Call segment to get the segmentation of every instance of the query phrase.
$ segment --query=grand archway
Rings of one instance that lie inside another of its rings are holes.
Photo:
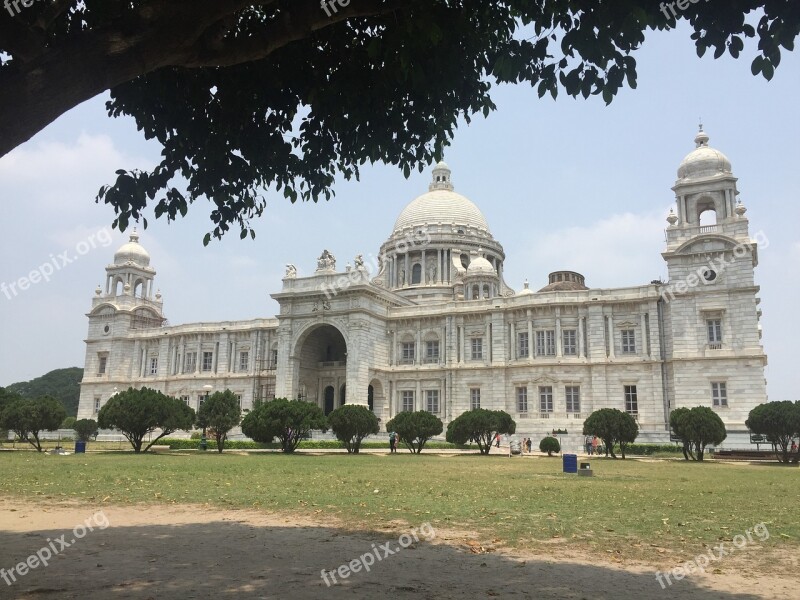
[[[298,360],[299,366],[298,389],[305,389],[305,400],[315,402],[328,414],[345,402],[346,383],[347,347],[345,338],[337,328],[328,324],[321,324],[306,332],[298,341],[295,355]]]

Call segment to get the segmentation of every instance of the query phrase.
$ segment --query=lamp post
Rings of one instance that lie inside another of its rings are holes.
[[[206,450],[207,448],[206,428],[206,424],[207,423],[203,422],[203,430],[201,440],[201,450]],[[213,389],[213,385],[207,384],[202,387],[205,391],[205,397],[204,402],[208,400],[209,392]],[[199,413],[200,406],[198,406],[198,411]]]

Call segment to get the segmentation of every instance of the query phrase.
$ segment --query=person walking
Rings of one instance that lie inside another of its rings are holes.
[[[498,448],[500,447],[500,441],[501,437],[499,433],[496,433],[495,438],[495,447]]]
[[[591,456],[592,454],[592,438],[588,435],[585,439],[585,444],[586,454]]]
[[[597,454],[598,439],[596,435],[594,436],[593,436],[591,441],[591,445],[592,455]]]
[[[396,432],[392,431],[389,435],[390,451],[390,453],[396,453],[397,440],[397,436]]]

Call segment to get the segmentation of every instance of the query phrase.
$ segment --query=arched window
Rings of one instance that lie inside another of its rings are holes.
[[[474,285],[472,288],[472,299],[479,299],[480,297],[480,289],[478,285]]]
[[[483,288],[483,297],[486,298],[490,298],[490,289],[489,285],[484,285]]]
[[[421,283],[422,272],[422,268],[421,264],[417,263],[412,266],[412,274],[411,283],[412,285]]]

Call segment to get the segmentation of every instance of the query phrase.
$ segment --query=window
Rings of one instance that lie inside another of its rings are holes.
[[[522,358],[529,356],[529,337],[527,332],[519,332],[517,338],[518,336],[518,357]]]
[[[273,349],[271,353],[271,363],[270,367],[274,370],[277,366],[278,356],[278,351],[277,349]]]
[[[156,357],[152,357],[150,358],[149,369],[149,374],[152,375],[157,375],[158,371],[158,358]]]
[[[440,413],[439,412],[439,390],[426,390],[426,411],[436,414]]]
[[[242,394],[236,394],[237,399],[240,410],[241,410],[242,406]]]
[[[483,360],[483,345],[482,347],[483,338],[471,338],[471,360]]]
[[[206,397],[205,395],[198,395],[198,405],[197,403],[198,409],[202,406],[202,405]]]
[[[722,334],[721,319],[710,319],[706,321],[707,327],[708,343],[711,345],[718,345],[722,343]]]
[[[100,397],[95,397],[94,400],[94,412],[95,414],[99,412],[101,400]]]
[[[553,390],[552,386],[540,386],[539,391],[540,413],[553,413]]]
[[[107,363],[107,357],[105,356],[100,356],[99,358],[98,371],[98,375],[102,375],[106,373]]]
[[[621,332],[622,352],[628,354],[636,354],[635,330],[624,330]]]
[[[577,355],[577,331],[572,329],[562,331],[563,351],[563,355]]]
[[[547,330],[545,331],[536,331],[537,356],[555,356],[555,330]]]
[[[481,402],[481,392],[480,388],[470,388],[470,406],[471,410],[479,409]]]
[[[527,391],[527,387],[516,387],[517,411],[520,413],[527,413],[528,411]]]
[[[414,391],[409,390],[405,390],[401,392],[401,411],[405,411],[409,412],[414,411]]]
[[[190,403],[190,396],[186,395],[181,395],[180,398],[180,400],[186,404],[188,406]]]
[[[632,415],[638,414],[638,401],[637,386],[633,385],[624,385],[625,407],[625,411]]]
[[[197,352],[187,352],[185,356],[184,363],[184,372],[189,373],[196,371],[197,359]]]
[[[202,371],[211,371],[213,364],[213,352],[203,352],[202,357]]]
[[[438,362],[439,358],[439,340],[433,341],[427,341],[425,351],[425,358],[426,362]]]
[[[714,407],[728,407],[727,390],[726,382],[711,382],[712,396],[712,402]]]
[[[417,263],[412,266],[412,271],[411,284],[413,285],[421,283],[422,272],[422,268],[421,264]]]
[[[565,386],[566,410],[567,413],[581,413],[580,402],[580,386]]]
[[[401,364],[412,364],[415,359],[415,342],[403,342],[401,345]]]
[[[239,357],[239,372],[247,372],[249,369],[249,351],[241,351]]]

